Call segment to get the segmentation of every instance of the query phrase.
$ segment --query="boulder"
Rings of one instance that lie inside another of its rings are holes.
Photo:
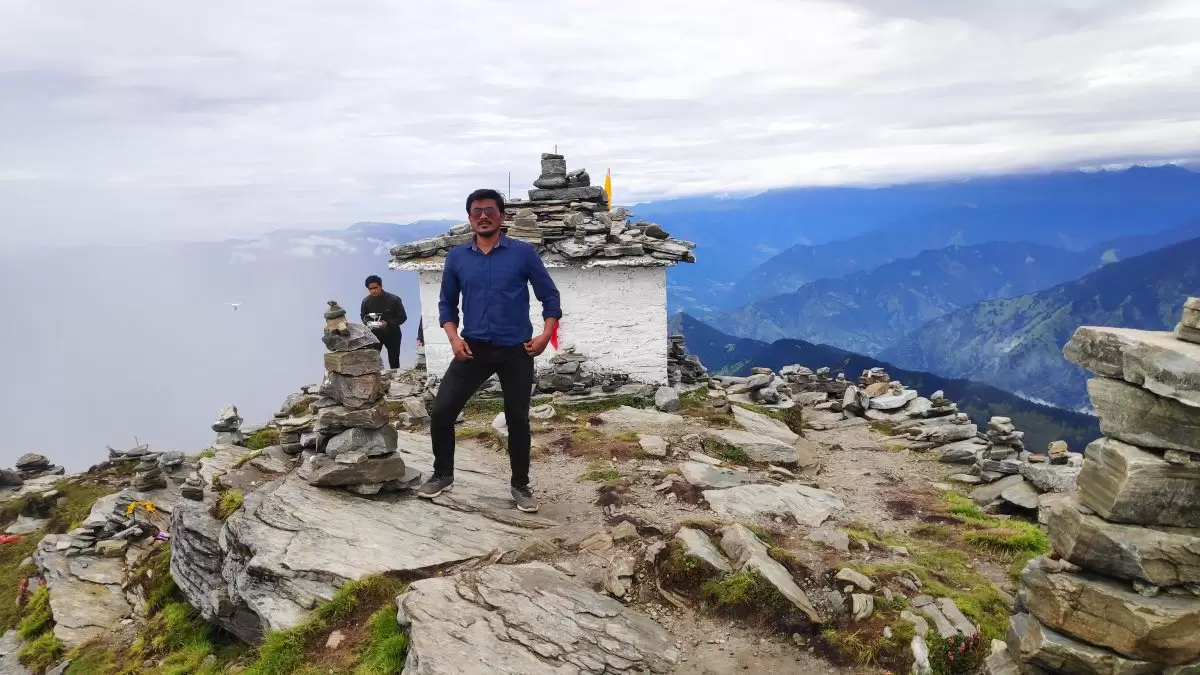
[[[379,341],[372,331],[364,325],[359,323],[348,323],[345,333],[334,333],[326,331],[322,337],[322,341],[329,352],[347,352],[361,349],[379,344]]]
[[[783,443],[791,444],[801,438],[781,421],[741,406],[733,406],[732,409],[735,422],[747,432],[753,433],[773,438]]]
[[[508,493],[508,478],[464,470],[457,475],[455,489],[431,501],[407,495],[381,495],[369,501],[345,491],[313,487],[292,473],[246,495],[243,508],[229,518],[214,550],[211,530],[201,538],[192,531],[201,528],[172,526],[172,551],[191,552],[187,559],[173,557],[173,572],[189,602],[198,607],[214,604],[208,598],[223,588],[228,603],[252,615],[253,631],[242,628],[238,636],[259,634],[267,630],[284,630],[302,622],[317,601],[330,599],[344,581],[382,573],[408,574],[484,556],[498,548],[501,552],[518,549],[531,527],[544,527],[554,523],[533,514],[523,514],[512,508],[511,500],[497,497]],[[430,470],[415,455],[412,462],[422,471]]]
[[[1019,475],[1008,475],[994,482],[974,489],[970,492],[970,497],[976,504],[985,505],[990,503],[1001,497],[1002,493],[1018,485],[1024,484],[1024,478]]]
[[[1035,510],[1038,508],[1038,498],[1039,494],[1027,481],[1023,480],[1007,488],[1001,492],[1000,498],[1009,503],[1024,509]]]
[[[1026,613],[1011,616],[1006,641],[1010,655],[1014,655],[1023,663],[1056,672],[1084,675],[1149,675],[1161,672],[1161,666],[1153,663],[1125,658],[1111,651],[1078,641],[1045,627],[1035,618]]]
[[[1077,329],[1063,350],[1067,359],[1100,376],[1122,380],[1143,388],[1159,396],[1174,399],[1193,407],[1200,407],[1200,345],[1178,340],[1172,333],[1116,328],[1083,326]]]
[[[324,455],[313,455],[303,463],[297,473],[300,478],[315,486],[328,487],[383,483],[400,480],[406,482],[406,468],[403,458],[398,454],[371,458],[358,451],[349,451],[339,454],[336,460]],[[353,463],[349,458],[356,453],[361,456],[353,458]]]
[[[849,551],[849,536],[844,532],[826,524],[813,530],[805,539],[814,542],[823,544],[828,547],[837,550],[848,553]]]
[[[678,393],[673,387],[665,386],[661,386],[656,390],[655,397],[655,407],[660,411],[670,413],[678,412],[681,408],[681,404]]]
[[[1107,520],[1120,523],[1187,527],[1200,527],[1200,461],[1172,463],[1157,455],[1114,439],[1102,438],[1088,445],[1085,452],[1087,458],[1077,479],[1080,502]]]
[[[698,462],[683,462],[679,468],[682,476],[689,484],[702,489],[719,489],[754,483],[757,479],[751,474],[745,472],[721,468]]]
[[[119,622],[133,613],[133,609],[127,600],[121,586],[125,570],[123,559],[86,556],[70,557],[66,555],[71,546],[71,538],[67,535],[47,535],[39,543],[32,557],[47,584],[50,595],[50,606],[55,622],[53,632],[67,651],[109,634]]]
[[[752,531],[740,524],[733,524],[722,529],[720,546],[733,563],[733,567],[739,571],[751,571],[759,574],[797,608],[816,624],[822,623],[822,619],[805,594],[795,582],[790,573],[781,564],[770,557],[767,547]]]
[[[987,448],[987,444],[982,444],[976,439],[969,439],[945,445],[939,449],[938,460],[944,463],[953,463],[968,464],[975,463],[979,458],[981,453]]]
[[[712,542],[708,535],[702,531],[687,527],[681,527],[675,536],[675,540],[680,543],[684,554],[694,557],[704,562],[714,571],[727,573],[733,571],[728,560]]]
[[[375,429],[388,424],[388,414],[386,405],[379,404],[372,407],[354,410],[339,406],[323,408],[318,412],[317,419],[314,425],[314,431],[329,435],[335,434],[350,428],[362,428]]]
[[[19,457],[15,465],[18,470],[29,472],[41,471],[50,468],[52,465],[49,459],[41,454],[33,453],[26,453]]]
[[[844,502],[834,493],[793,483],[782,485],[755,484],[715,490],[705,490],[702,495],[715,513],[731,519],[742,520],[771,516],[793,516],[799,524],[817,528],[836,511],[845,508]]]
[[[1155,395],[1142,388],[1109,378],[1094,378],[1088,381],[1089,396],[1100,422],[1101,431],[1107,436],[1140,447],[1155,448],[1200,454],[1200,408],[1189,406],[1172,399]]]
[[[263,628],[258,616],[243,603],[230,598],[228,586],[222,576],[224,557],[219,544],[219,536],[223,523],[212,516],[202,504],[178,506],[172,513],[171,526],[172,538],[171,575],[180,589],[205,620],[217,625],[246,642],[255,643],[261,638]]]
[[[1140,580],[1155,586],[1172,586],[1184,584],[1200,584],[1200,529],[1135,526],[1107,522],[1101,518],[1081,513],[1075,500],[1067,499],[1045,508],[1047,527],[1054,550],[1064,559],[1079,566],[1114,577]]]
[[[360,376],[372,374],[379,375],[383,367],[380,351],[369,348],[340,352],[328,352],[324,354],[324,364],[327,371],[347,376]]]
[[[372,457],[388,455],[397,449],[397,441],[398,435],[396,429],[389,425],[385,425],[376,429],[355,428],[349,429],[329,439],[325,447],[325,454],[331,457],[335,457],[345,452],[358,451]]]
[[[1163,595],[1146,597],[1105,577],[1085,573],[1049,572],[1042,568],[1043,557],[1029,563],[1022,572],[1019,599],[1023,606],[1044,625],[1081,641],[1112,649],[1125,657],[1170,665],[1181,665],[1200,657],[1200,600]]]
[[[732,446],[742,451],[753,461],[761,463],[780,464],[798,464],[801,458],[795,447],[774,437],[735,429],[709,428],[704,431],[707,437],[721,444]]]
[[[1063,465],[1020,463],[1019,472],[1033,487],[1042,492],[1073,492],[1076,487],[1077,478],[1081,470],[1080,468]]]
[[[897,410],[904,407],[908,402],[917,398],[918,394],[915,390],[905,390],[899,394],[888,394],[871,398],[869,404],[869,409],[884,410]]]
[[[682,658],[674,638],[650,618],[591,590],[544,563],[534,562],[515,566],[495,565],[451,576],[415,581],[398,600],[398,619],[409,636],[410,643],[403,671],[415,675],[457,675],[463,673],[486,673],[500,675],[559,675],[565,673],[669,673]]]
[[[647,435],[641,435],[638,440],[639,446],[643,452],[652,457],[662,458],[668,456],[669,445],[666,440],[659,436]]]
[[[347,409],[354,410],[361,409],[376,403],[383,398],[385,391],[385,384],[381,374],[376,372],[355,376],[345,375],[333,372],[326,373],[320,388],[320,393],[336,401]]]

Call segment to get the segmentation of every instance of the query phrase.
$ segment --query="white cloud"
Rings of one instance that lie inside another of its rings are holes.
[[[1192,0],[979,0],[967,3],[936,0],[583,1],[449,0],[433,3],[216,0],[192,5],[132,2],[0,0],[0,204],[0,241],[9,243],[138,238],[224,238],[287,228],[339,228],[360,220],[393,221],[459,216],[462,195],[480,185],[526,187],[537,175],[537,154],[558,145],[572,167],[588,167],[597,180],[612,166],[618,202],[705,192],[735,193],[785,185],[878,182],[1026,169],[1200,156],[1200,94],[1193,81],[1200,64],[1200,5]]]

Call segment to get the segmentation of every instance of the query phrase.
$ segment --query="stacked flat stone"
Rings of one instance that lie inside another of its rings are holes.
[[[236,406],[230,404],[220,411],[216,420],[211,427],[213,431],[218,433],[215,445],[235,445],[240,446],[244,444],[244,437],[240,429],[243,420],[238,413]]]
[[[549,360],[548,366],[540,369],[535,381],[535,389],[542,393],[559,393],[579,396],[593,393],[597,388],[606,393],[611,393],[630,383],[628,374],[602,371],[596,371],[587,367],[588,356],[578,353],[574,345],[564,345],[562,349],[556,352]]]
[[[1176,339],[1173,333],[1081,326],[1063,350],[1068,359],[1099,376],[1087,385],[1104,437],[1090,444],[1085,452],[1076,493],[1049,507],[1045,519],[1054,554],[1032,561],[1021,574],[1018,615],[1011,619],[1007,654],[1029,672],[1112,673],[1200,673],[1200,345]]]
[[[604,189],[590,185],[590,178],[586,170],[567,171],[565,159],[558,154],[544,154],[542,158],[542,171],[527,201],[516,200],[506,205],[506,223],[504,228],[508,236],[533,244],[548,263],[556,262],[566,264],[655,266],[694,261],[694,243],[673,239],[659,225],[635,219],[630,211],[620,207],[610,210]],[[469,224],[461,224],[450,229],[445,235],[396,246],[391,249],[392,269],[416,269],[410,265],[434,258],[443,257],[450,248],[472,240]]]
[[[673,387],[680,384],[689,385],[701,384],[708,380],[708,373],[697,355],[689,354],[685,344],[685,337],[681,334],[669,335],[668,358],[668,384]]]
[[[312,403],[317,415],[312,427],[314,450],[306,450],[298,475],[312,485],[323,487],[343,487],[359,494],[370,495],[385,491],[404,489],[420,478],[420,473],[406,469],[403,459],[397,453],[398,437],[396,429],[389,424],[380,353],[374,346],[379,342],[365,325],[347,322],[343,308],[331,301],[329,311],[325,312],[326,326],[323,341],[328,351],[324,358],[326,373],[320,388],[321,399]]]
[[[784,378],[793,394],[816,392],[828,394],[841,398],[851,383],[845,379],[844,373],[838,372],[834,377],[830,368],[826,367],[820,368],[816,371],[801,365],[796,364],[783,367],[780,371],[780,376]]]
[[[1193,343],[1200,344],[1200,297],[1191,297],[1185,302],[1180,323],[1177,325],[1175,333],[1178,339]]]
[[[15,468],[22,480],[28,480],[40,477],[65,474],[65,468],[61,466],[56,466],[45,456],[34,453],[26,453],[17,460]]]

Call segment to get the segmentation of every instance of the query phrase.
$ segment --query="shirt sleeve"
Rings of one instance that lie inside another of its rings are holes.
[[[527,260],[526,267],[528,276],[536,297],[541,302],[543,309],[542,315],[544,319],[549,318],[561,319],[562,315],[559,291],[536,250],[531,247],[527,250]]]
[[[457,258],[452,251],[447,256],[443,271],[438,307],[439,307],[439,325],[443,326],[447,323],[459,324],[459,310],[460,286],[457,273]]]

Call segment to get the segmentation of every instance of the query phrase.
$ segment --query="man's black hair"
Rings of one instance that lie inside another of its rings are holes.
[[[382,280],[379,276],[375,275],[371,275],[366,278],[365,282],[365,286],[369,287],[372,283],[379,284],[382,289]]]
[[[469,214],[472,204],[476,201],[493,199],[502,215],[505,209],[505,204],[503,196],[497,191],[492,189],[478,189],[473,192],[467,197],[466,204],[466,210]]]

